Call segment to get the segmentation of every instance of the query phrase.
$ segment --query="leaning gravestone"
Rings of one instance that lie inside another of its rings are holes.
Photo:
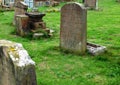
[[[86,48],[87,38],[86,40],[87,34],[86,32],[87,28],[86,24],[87,18],[87,11],[84,6],[78,3],[71,3],[64,5],[61,10],[61,20],[60,35],[60,45],[61,49],[71,52],[79,54],[84,54],[86,50]]]
[[[0,40],[0,85],[37,85],[36,80],[35,66],[35,62],[31,59],[27,52],[22,46],[23,45],[19,43],[15,43],[10,41],[4,40]]]
[[[87,7],[89,9],[98,9],[98,0],[84,0],[84,4],[86,8]]]

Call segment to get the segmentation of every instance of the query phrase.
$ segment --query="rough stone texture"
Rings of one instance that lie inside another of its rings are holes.
[[[98,1],[96,0],[84,0],[85,7],[87,7],[89,9],[98,9]]]
[[[49,35],[47,36],[51,36],[53,32],[51,32],[51,30],[46,28],[46,24],[42,19],[42,17],[46,14],[42,14],[42,15],[38,13],[34,12],[35,13],[29,13],[29,17],[27,13],[27,15],[16,15],[16,30],[17,34],[21,36],[25,36],[31,34],[29,35],[33,35],[33,39],[35,37],[41,37],[44,33],[45,36]]]
[[[87,19],[86,21],[87,17],[87,9],[86,11],[85,7],[78,3],[71,3],[64,5],[61,10],[61,20],[60,35],[60,45],[61,49],[71,52],[73,52],[79,54],[84,54],[86,50],[86,41],[87,43],[86,37],[87,33],[86,32],[87,28],[86,23]]]
[[[34,25],[35,29],[46,29],[46,23],[44,22],[35,22]]]
[[[36,80],[35,66],[35,62],[31,59],[27,52],[22,46],[23,45],[19,43],[15,43],[10,41],[4,40],[0,40],[0,85],[37,85]]]
[[[28,23],[29,19],[28,16],[24,15],[17,15],[16,18],[16,30],[17,34],[21,36],[25,36],[29,31],[28,27]]]
[[[14,22],[13,22],[16,26],[16,15],[22,15],[26,13],[28,8],[27,4],[25,4],[25,3],[21,1],[16,1],[18,2],[15,2],[14,6],[15,4],[15,11],[14,18]]]
[[[99,55],[105,52],[106,51],[106,47],[104,46],[99,45],[91,43],[87,43],[87,49],[90,54],[95,55]]]

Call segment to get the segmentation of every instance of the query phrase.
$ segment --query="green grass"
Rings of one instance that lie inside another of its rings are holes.
[[[88,54],[82,55],[76,55],[68,53],[64,53],[60,51],[59,45],[60,19],[60,14],[61,13],[57,12],[46,13],[46,17],[45,15],[44,20],[46,23],[48,28],[55,30],[54,36],[50,38],[44,38],[37,40],[32,40],[27,38],[23,38],[13,34],[15,27],[12,24],[14,13],[14,12],[7,11],[9,12],[0,12],[0,39],[5,39],[17,42],[22,43],[24,47],[28,52],[31,57],[36,63],[36,67],[37,81],[38,85],[120,85],[120,33],[120,3],[115,2],[115,0],[99,0],[99,7],[101,9],[97,11],[91,10],[88,11],[87,22],[87,40],[94,43],[106,46],[108,51],[104,54],[97,56],[93,56]],[[38,10],[44,11],[52,8],[46,7],[42,7]],[[61,6],[64,4],[63,2]],[[60,5],[59,7],[56,8],[60,8]]]

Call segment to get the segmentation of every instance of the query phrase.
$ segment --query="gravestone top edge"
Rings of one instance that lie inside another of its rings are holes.
[[[79,6],[80,7],[84,10],[88,10],[87,9],[83,4],[76,2],[68,2],[67,4],[63,5],[64,6],[60,9],[62,9],[67,6],[70,5],[74,5],[74,4]]]
[[[19,66],[20,67],[27,65],[35,65],[35,63],[30,57],[28,53],[23,47],[21,43],[18,43],[7,40],[0,40],[0,47],[4,47],[7,48],[8,52],[7,52],[9,56],[15,65]]]

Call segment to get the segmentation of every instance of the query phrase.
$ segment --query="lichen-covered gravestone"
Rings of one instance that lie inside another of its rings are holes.
[[[60,45],[61,49],[71,52],[78,54],[84,54],[86,50],[86,46],[87,48],[86,44],[87,40],[86,38],[87,34],[86,32],[87,28],[86,24],[87,18],[87,11],[84,6],[78,3],[71,3],[64,5],[61,10],[61,20],[60,35]]]
[[[22,44],[9,41],[5,40],[0,40],[0,85],[37,85],[36,80],[35,66],[35,62],[31,59],[27,52],[22,46]]]
[[[87,7],[89,9],[98,9],[98,0],[84,0],[85,7]]]

